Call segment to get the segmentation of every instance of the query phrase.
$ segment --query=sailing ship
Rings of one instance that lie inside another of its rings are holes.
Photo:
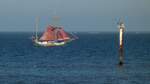
[[[64,31],[63,27],[58,26],[48,25],[46,29],[40,38],[39,39],[37,33],[38,27],[37,23],[36,26],[36,34],[34,38],[33,36],[33,41],[36,46],[60,46],[64,45],[69,42],[71,42],[71,41],[76,39],[77,37],[75,35],[71,34],[67,33],[69,32]]]

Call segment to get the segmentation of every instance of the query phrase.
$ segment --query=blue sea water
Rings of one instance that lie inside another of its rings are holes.
[[[122,68],[118,66],[118,45],[117,34],[113,33],[77,33],[78,39],[64,46],[58,47],[48,47],[50,48],[42,47],[35,47],[32,42],[30,38],[32,34],[30,33],[1,33],[0,36],[0,84],[150,84],[150,33],[126,33],[125,36],[125,64]]]

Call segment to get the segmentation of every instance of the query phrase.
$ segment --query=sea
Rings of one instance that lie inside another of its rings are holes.
[[[78,39],[75,40],[63,46],[55,47],[40,47],[34,46],[31,39],[32,33],[22,32],[13,32],[15,33],[10,32],[4,33],[0,33],[0,84],[150,84],[150,33],[140,33],[126,32],[124,38],[124,66],[118,66],[119,59],[118,33],[110,32],[98,32],[94,33],[86,32],[77,32]]]

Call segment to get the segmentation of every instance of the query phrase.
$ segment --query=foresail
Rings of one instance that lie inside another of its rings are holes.
[[[69,35],[61,28],[60,31],[59,31],[63,39],[66,40],[70,39]]]

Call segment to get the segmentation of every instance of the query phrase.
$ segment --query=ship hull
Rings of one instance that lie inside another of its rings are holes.
[[[64,41],[58,42],[50,41],[46,42],[48,41],[41,41],[43,42],[35,40],[34,39],[34,44],[37,46],[39,46],[49,47],[54,46],[62,46],[69,42],[71,41]]]

